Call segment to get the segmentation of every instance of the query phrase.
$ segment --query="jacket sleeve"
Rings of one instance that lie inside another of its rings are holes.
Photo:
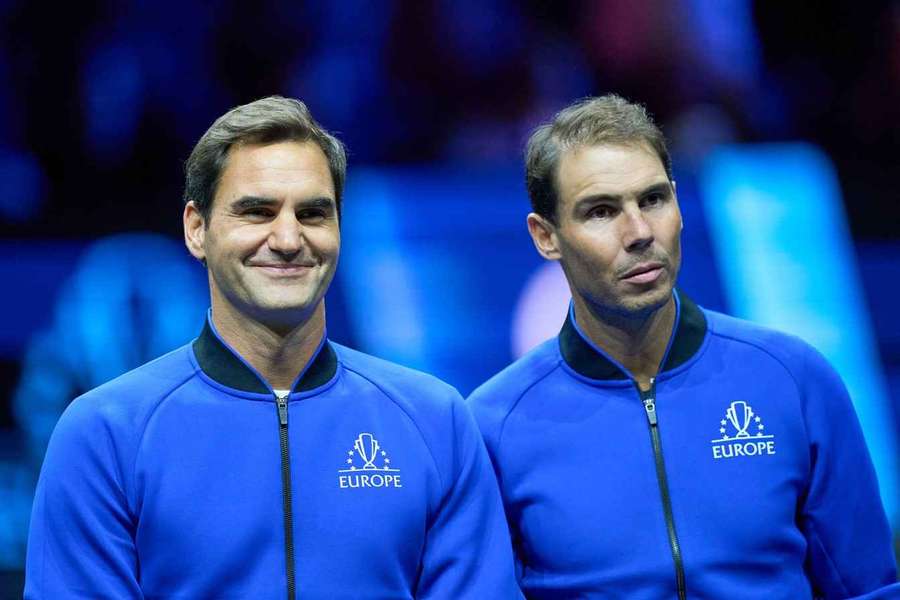
[[[800,508],[799,525],[808,543],[806,566],[807,573],[817,594],[825,598],[863,598],[870,600],[885,598],[900,598],[900,584],[895,583],[897,574],[889,526],[881,503],[876,476],[857,417],[846,389],[837,373],[817,352],[811,351],[807,359],[808,366],[803,378],[805,418],[809,440],[811,472],[805,497]]]
[[[445,490],[438,509],[429,523],[416,595],[416,599],[513,599],[522,597],[516,582],[510,539],[497,485],[483,442],[469,410],[457,395],[453,407],[452,422],[446,425],[453,430],[452,457],[446,462],[451,469],[442,476],[449,479],[442,485]]]
[[[38,481],[32,513],[27,552],[25,594],[26,600],[83,598],[116,600],[143,597],[138,582],[137,558],[134,540],[134,523],[127,503],[116,443],[109,421],[100,415],[88,398],[81,398],[72,403],[60,419],[51,438]]]

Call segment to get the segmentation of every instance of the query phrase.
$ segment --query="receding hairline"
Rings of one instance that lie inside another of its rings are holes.
[[[670,177],[663,159],[649,141],[643,138],[637,137],[632,138],[624,138],[621,140],[602,140],[595,142],[583,142],[579,141],[563,142],[558,143],[558,157],[553,175],[558,184],[558,175],[564,158],[584,150],[603,147],[634,149],[642,150],[653,156],[659,164],[666,178],[671,181],[673,177]]]
[[[667,171],[662,159],[648,141],[640,138],[634,138],[621,141],[612,141],[604,140],[597,143],[587,143],[577,142],[567,145],[560,144],[558,158],[551,176],[558,195],[558,200],[562,201],[563,191],[560,179],[560,175],[565,159],[583,150],[605,147],[643,150],[655,159],[659,166],[664,180],[672,184],[673,180]]]
[[[213,195],[210,204],[210,212],[215,206],[221,190],[221,184],[231,164],[231,159],[233,151],[256,147],[261,148],[283,144],[295,144],[306,147],[311,147],[317,150],[323,162],[331,188],[332,200],[337,207],[337,186],[331,171],[329,159],[324,150],[314,139],[297,136],[271,141],[258,141],[251,138],[243,138],[234,142],[228,146],[223,158],[223,163],[216,181]]]

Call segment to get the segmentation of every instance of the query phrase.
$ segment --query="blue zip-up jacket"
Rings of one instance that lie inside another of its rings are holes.
[[[570,314],[558,338],[546,342],[477,389],[470,398],[499,481],[516,552],[520,585],[528,598],[722,598],[799,600],[805,598],[900,598],[890,532],[880,500],[876,478],[851,401],[839,377],[821,355],[799,339],[700,308],[684,296],[677,297],[676,325],[653,389],[643,394],[625,369],[586,338]]]
[[[282,404],[255,371],[220,339],[209,321],[197,341],[124,375],[76,399],[63,414],[52,436],[36,491],[27,553],[25,598],[30,599],[226,598],[285,599],[292,591],[301,599],[378,598],[519,598],[510,542],[494,475],[475,422],[456,390],[434,378],[324,341]]]

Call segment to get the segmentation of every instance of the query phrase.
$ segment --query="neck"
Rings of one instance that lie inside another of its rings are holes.
[[[601,348],[622,365],[631,373],[642,390],[648,390],[660,367],[673,329],[676,313],[674,295],[661,307],[648,314],[631,317],[608,313],[593,307],[576,295],[574,299],[575,316],[579,327],[594,344]]]
[[[325,315],[324,302],[320,301],[309,318],[292,327],[275,327],[247,317],[228,304],[213,302],[212,320],[220,336],[275,389],[289,389],[302,369],[308,364],[322,339],[325,329]]]

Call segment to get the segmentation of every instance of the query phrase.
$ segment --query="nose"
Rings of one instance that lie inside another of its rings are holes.
[[[634,207],[624,210],[623,216],[625,217],[623,235],[623,245],[630,252],[641,251],[653,243],[654,237],[652,228],[648,222],[646,214],[638,207]]]
[[[303,245],[303,239],[302,224],[291,211],[281,211],[277,218],[271,222],[271,227],[268,238],[268,246],[274,252],[287,256],[295,255],[300,251]]]

